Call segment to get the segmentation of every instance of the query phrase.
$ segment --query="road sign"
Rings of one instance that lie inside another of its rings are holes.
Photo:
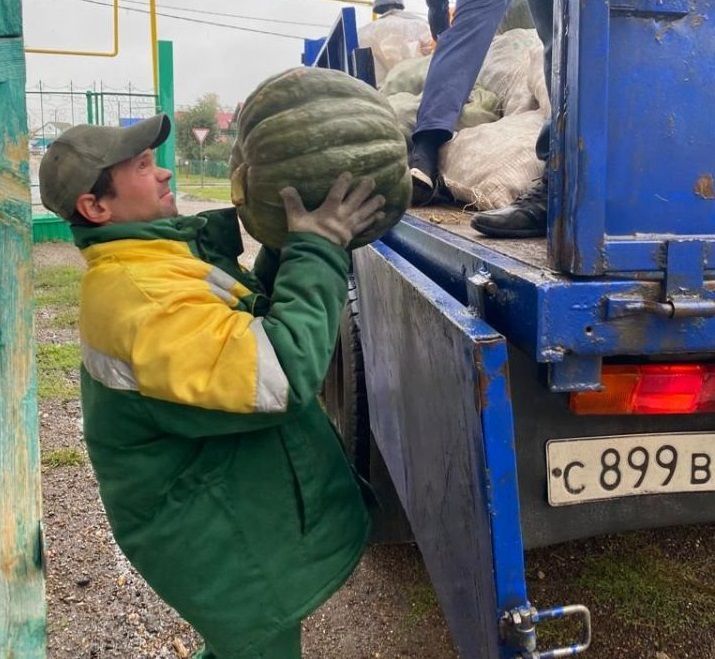
[[[191,129],[194,136],[200,145],[202,145],[205,139],[210,131],[210,129],[206,128],[201,128],[195,127]]]

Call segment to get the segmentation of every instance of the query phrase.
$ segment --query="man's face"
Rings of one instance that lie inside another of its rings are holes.
[[[169,186],[171,171],[157,166],[151,148],[129,160],[112,167],[112,185],[115,194],[103,197],[101,202],[111,213],[110,222],[114,223],[144,221],[150,221],[161,218],[178,216],[178,212],[175,200]]]

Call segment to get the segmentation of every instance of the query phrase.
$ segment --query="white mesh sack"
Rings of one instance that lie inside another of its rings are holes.
[[[531,93],[536,99],[539,109],[544,117],[549,117],[551,114],[551,106],[545,80],[543,54],[543,45],[533,47],[530,51],[530,58],[527,79],[528,86]]]
[[[423,18],[413,13],[401,10],[391,10],[383,15],[378,19],[358,29],[358,40],[360,47],[370,47],[373,53],[375,64],[376,81],[378,88],[388,72],[397,64],[403,60],[427,55],[432,51],[433,43],[428,22]]]
[[[466,128],[474,127],[484,123],[493,122],[499,119],[499,99],[495,94],[477,85],[473,89],[466,104],[464,105],[456,128],[459,130]]]
[[[421,95],[417,95],[406,92],[401,92],[387,97],[387,99],[391,106],[397,117],[399,127],[406,139],[408,144],[411,144],[411,136],[414,130],[418,108],[421,100]]]
[[[535,49],[540,49],[543,55],[543,47],[534,29],[513,29],[495,37],[488,52],[477,80],[477,84],[496,94],[500,101],[503,114],[508,115],[538,109],[538,103],[529,86],[529,76],[532,53]]]
[[[431,56],[424,56],[405,60],[397,64],[387,75],[381,85],[378,85],[379,90],[387,96],[403,92],[418,95],[422,93],[431,60]]]
[[[534,23],[529,8],[527,0],[512,0],[506,13],[500,24],[497,32],[500,34],[512,29],[519,28],[534,28]]]
[[[483,123],[496,121],[499,117],[498,113],[498,100],[495,94],[477,86],[472,92],[468,101],[463,108],[455,130],[461,130],[468,127],[473,127]],[[416,125],[417,115],[422,96],[403,91],[386,97],[397,117],[398,124],[409,145],[411,145],[411,137]]]
[[[440,150],[440,169],[446,185],[454,197],[475,210],[488,210],[507,206],[518,196],[526,191],[543,173],[544,163],[537,159],[534,148],[543,120],[542,111],[532,111],[504,117],[495,122],[487,123],[460,131],[455,138]]]

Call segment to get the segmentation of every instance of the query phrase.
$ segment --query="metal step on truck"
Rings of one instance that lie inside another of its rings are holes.
[[[360,471],[384,497],[377,533],[388,539],[401,536],[390,492],[395,491],[428,571],[460,655],[466,658],[565,657],[585,651],[590,641],[590,612],[577,603],[537,611],[530,603],[525,582],[524,549],[607,533],[715,521],[715,14],[711,0],[559,0],[555,12],[548,238],[497,241],[460,226],[435,225],[410,212],[381,240],[354,253],[351,293],[324,396]],[[358,46],[354,9],[344,9],[328,37],[305,43],[304,64],[339,69],[373,83],[371,52]],[[538,642],[537,623],[566,616],[579,617],[582,636],[566,647],[543,649]]]

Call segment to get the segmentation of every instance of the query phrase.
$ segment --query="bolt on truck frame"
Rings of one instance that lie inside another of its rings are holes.
[[[524,575],[523,549],[611,532],[715,520],[715,127],[715,17],[712,0],[559,0],[555,12],[552,133],[547,239],[489,240],[470,230],[435,226],[409,213],[383,239],[353,253],[354,279],[325,393],[327,402],[361,471],[382,491],[384,465],[409,521],[459,651],[464,658],[565,657],[584,651],[590,640],[589,610],[577,604],[538,611],[529,604]],[[304,64],[343,70],[374,84],[370,50],[358,48],[354,9],[344,9],[328,38],[305,42]],[[569,647],[537,650],[536,624],[568,615],[580,616],[584,636]],[[393,510],[388,496],[383,514]]]

